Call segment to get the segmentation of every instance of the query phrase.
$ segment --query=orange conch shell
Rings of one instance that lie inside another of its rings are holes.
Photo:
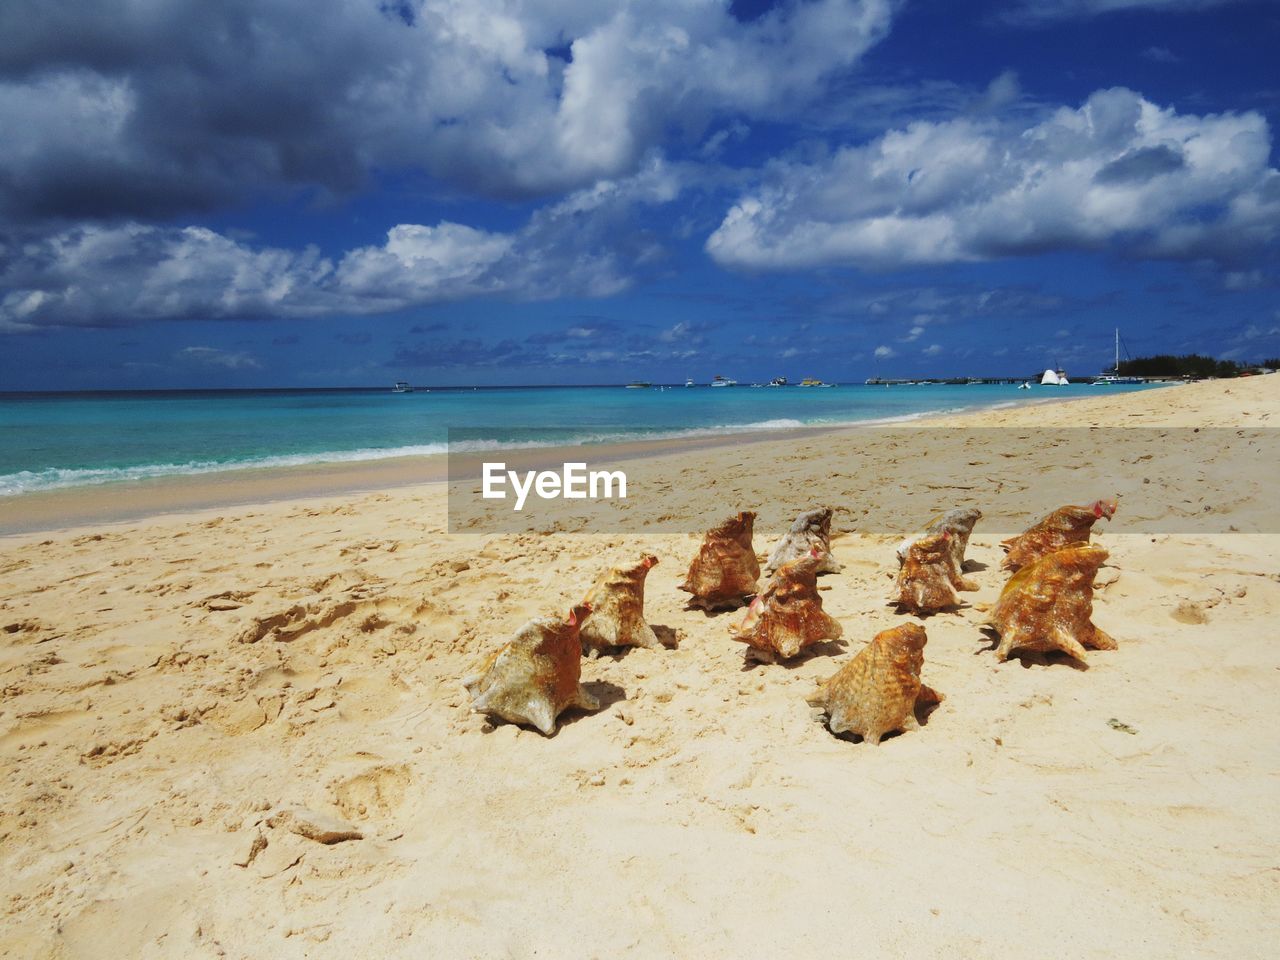
[[[918,726],[914,711],[916,706],[939,703],[943,696],[920,682],[920,675],[927,638],[925,629],[918,624],[908,623],[878,633],[863,650],[833,676],[821,684],[807,702],[827,715],[829,729],[836,734],[849,732],[862,736],[867,743],[878,744],[884,734],[896,730],[912,730]]]
[[[583,649],[594,656],[602,649],[627,646],[652,647],[658,646],[658,638],[645,620],[643,611],[645,580],[650,569],[659,562],[656,556],[646,554],[632,567],[614,567],[599,579],[588,594],[585,601],[593,610],[579,631]]]
[[[1092,527],[1098,519],[1110,520],[1118,506],[1117,501],[1098,500],[1087,506],[1064,506],[1052,512],[1020,535],[1003,541],[1001,545],[1007,554],[1001,567],[1014,572],[1048,553],[1065,547],[1089,544]]]
[[[1020,570],[1005,585],[988,621],[1001,636],[996,652],[997,658],[1004,662],[1012,650],[1062,651],[1081,661],[1086,661],[1085,649],[1116,649],[1115,641],[1091,622],[1093,585],[1098,569],[1109,555],[1102,547],[1084,545],[1065,548],[1046,555]]]
[[[842,632],[841,624],[824,612],[816,581],[824,560],[815,548],[809,556],[791,560],[781,566],[762,592],[752,603],[741,626],[729,628],[734,640],[749,644],[748,656],[773,663],[776,657],[786,659],[794,656],[803,649],[820,641],[840,639]]]
[[[745,598],[757,593],[760,567],[752,546],[752,536],[755,513],[741,512],[706,533],[703,543],[691,564],[685,580],[678,588],[694,595],[688,605],[709,610],[734,608],[743,605]]]
[[[573,608],[567,620],[548,617],[531,620],[520,628],[513,640],[489,656],[476,672],[461,682],[473,699],[471,711],[493,714],[511,723],[530,724],[547,736],[555,732],[559,714],[569,707],[576,706],[586,710],[598,710],[599,702],[580,685],[581,658],[580,623],[591,611],[590,605],[582,604]]]
[[[919,537],[908,548],[906,557],[899,571],[894,594],[889,600],[902,608],[918,614],[926,614],[956,606],[960,603],[952,578],[954,568],[950,532],[945,531]]]
[[[842,568],[830,552],[830,528],[833,511],[829,508],[814,508],[799,515],[779,544],[770,555],[764,569],[765,575],[771,575],[789,561],[811,556],[816,548],[820,561],[816,570],[819,575],[826,573],[839,573]]]
[[[948,576],[953,587],[957,590],[973,591],[979,589],[979,585],[974,581],[964,578],[962,573],[967,547],[973,528],[982,517],[982,512],[976,508],[957,508],[943,514],[931,521],[922,532],[907,538],[898,547],[897,554],[900,565],[905,563],[909,550],[914,543],[928,535],[946,532],[950,534],[949,549]]]

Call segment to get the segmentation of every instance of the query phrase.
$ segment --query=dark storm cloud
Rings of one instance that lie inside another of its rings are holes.
[[[157,218],[214,208],[274,188],[308,187],[343,193],[360,185],[372,170],[422,170],[463,190],[504,198],[548,195],[631,172],[672,130],[704,126],[716,115],[772,116],[819,95],[828,76],[850,65],[888,30],[891,0],[813,0],[780,4],[749,24],[706,4],[661,4],[641,16],[624,0],[515,5],[491,0],[428,6],[420,0],[154,0],[150,2],[5,0],[0,11],[0,214],[17,223],[46,218]],[[547,54],[568,45],[566,58]]]

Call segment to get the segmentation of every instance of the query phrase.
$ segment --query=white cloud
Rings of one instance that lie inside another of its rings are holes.
[[[941,345],[936,343],[930,345],[922,350],[923,355],[931,357],[937,356],[943,352],[943,349]]]
[[[262,370],[262,364],[254,357],[248,353],[231,351],[205,346],[189,346],[178,351],[174,358],[183,361],[187,361],[210,367],[218,367],[230,370]]]
[[[1154,104],[1130,90],[1119,88],[1095,92],[1079,109],[1061,108],[1031,126],[968,118],[937,123],[921,122],[887,133],[866,146],[842,148],[827,159],[809,164],[778,162],[765,169],[762,184],[734,205],[705,244],[709,253],[724,266],[751,269],[797,269],[842,264],[873,268],[980,260],[1054,250],[1097,250],[1122,242],[1125,252],[1152,257],[1228,257],[1255,254],[1280,234],[1280,173],[1269,167],[1270,137],[1266,120],[1259,114],[1182,115]]]
[[[1142,51],[1142,57],[1153,62],[1160,63],[1174,64],[1180,62],[1180,58],[1166,47],[1160,46],[1150,46]]]
[[[1243,0],[1021,0],[1008,11],[1007,18],[1016,21],[1030,21],[1084,18],[1126,10],[1146,10],[1154,12],[1179,12],[1200,10],[1239,2]]]
[[[896,356],[896,351],[892,348],[886,345],[879,345],[874,352],[874,356],[878,359],[886,359]]]
[[[640,206],[667,203],[682,190],[679,172],[654,159],[632,178],[600,182],[535,212],[523,227],[506,234],[446,221],[432,225],[402,224],[390,228],[383,243],[355,248],[331,258],[310,247],[298,250],[259,246],[201,227],[171,228],[132,223],[116,226],[82,225],[12,246],[16,254],[0,264],[0,332],[26,331],[44,326],[121,326],[165,320],[241,319],[383,313],[409,307],[490,296],[532,301],[563,296],[604,297],[628,287],[632,265],[654,258],[654,243],[633,244],[633,231],[619,228]]]

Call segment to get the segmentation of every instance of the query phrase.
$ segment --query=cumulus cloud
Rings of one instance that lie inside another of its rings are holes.
[[[943,351],[942,345],[935,343],[925,348],[921,351],[924,356],[934,357],[940,355]]]
[[[760,186],[737,202],[708,240],[705,248],[722,265],[750,269],[789,269],[841,264],[872,268],[971,261],[1057,250],[1096,250],[1123,245],[1125,252],[1148,257],[1199,257],[1218,260],[1255,256],[1274,242],[1280,229],[1280,173],[1269,166],[1270,137],[1266,119],[1254,112],[1197,116],[1159,107],[1131,90],[1120,88],[1097,91],[1078,110],[1064,107],[1031,125],[972,118],[916,123],[888,133],[866,145],[845,148],[814,164],[776,162],[765,169]]]
[[[886,359],[896,356],[896,351],[892,348],[886,345],[879,345],[874,351],[874,356],[878,359]]]
[[[39,0],[7,0],[0,8],[0,182],[0,213],[13,219],[152,218],[211,208],[271,187],[306,186],[341,192],[353,190],[374,170],[420,170],[462,189],[501,198],[554,194],[635,171],[650,150],[674,135],[697,142],[710,122],[779,117],[821,94],[827,82],[887,33],[896,0],[787,0],[747,23],[734,15],[727,0],[527,0],[401,0],[395,4],[367,0],[154,0],[144,3],[78,0],[73,31],[62,7]]]
[[[0,331],[20,331],[56,326],[112,327],[171,320],[294,318],[339,314],[379,314],[419,306],[483,297],[538,300],[564,296],[605,297],[627,288],[633,265],[653,256],[653,242],[635,229],[617,229],[638,207],[669,202],[682,190],[677,171],[654,159],[632,178],[600,182],[535,212],[521,229],[501,234],[443,220],[435,225],[401,224],[390,228],[382,244],[356,247],[333,259],[310,247],[297,250],[255,245],[203,227],[172,228],[131,222],[121,225],[83,224],[41,237],[0,240]]]

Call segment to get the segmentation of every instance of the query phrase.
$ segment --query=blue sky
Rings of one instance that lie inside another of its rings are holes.
[[[1027,374],[1053,363],[1086,375],[1107,363],[1117,325],[1133,353],[1196,351],[1246,360],[1280,355],[1280,183],[1274,133],[1280,120],[1280,3],[1275,0],[1015,0],[958,4],[944,0],[522,0],[86,0],[71,6],[7,0],[0,20],[0,390],[419,384],[590,383],[816,376],[845,382],[870,376]]]

